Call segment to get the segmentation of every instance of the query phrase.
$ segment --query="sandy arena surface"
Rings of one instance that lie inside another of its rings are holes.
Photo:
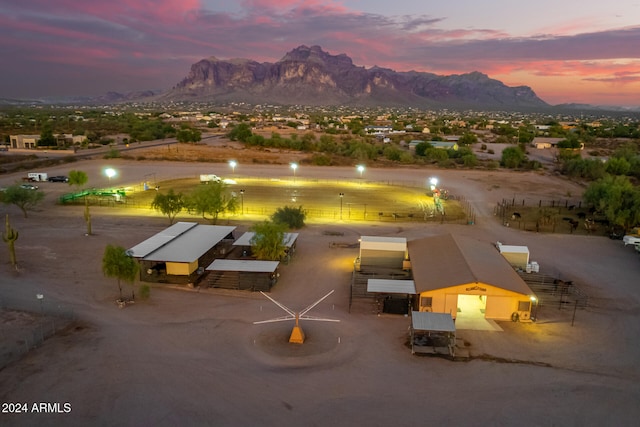
[[[260,295],[217,290],[199,292],[153,287],[151,299],[120,310],[114,302],[118,292],[115,280],[103,277],[100,264],[105,245],[113,243],[129,248],[166,227],[166,218],[137,216],[133,210],[93,208],[93,236],[86,237],[81,207],[56,207],[54,196],[68,190],[65,184],[42,183],[48,194],[43,207],[25,220],[14,206],[0,205],[0,215],[10,213],[13,226],[21,232],[17,245],[20,272],[11,270],[5,244],[0,251],[0,298],[32,300],[42,292],[46,309],[74,310],[78,323],[0,371],[0,403],[27,403],[28,413],[0,413],[0,426],[90,425],[165,426],[185,425],[258,426],[302,425],[307,426],[517,425],[556,426],[636,426],[640,417],[640,285],[640,256],[631,248],[602,236],[538,234],[505,227],[492,216],[496,201],[517,196],[556,198],[582,194],[583,188],[558,177],[537,173],[374,168],[367,170],[367,180],[420,182],[436,172],[451,194],[465,196],[477,213],[476,225],[358,222],[310,223],[299,232],[298,249],[291,264],[281,268],[281,278],[270,295],[289,307],[300,310],[332,290],[336,291],[309,314],[336,319],[341,323],[304,322],[307,342],[301,346],[287,343],[291,323],[253,325],[254,321],[281,316],[284,312]],[[499,322],[504,332],[458,330],[458,337],[467,344],[471,359],[465,362],[413,355],[407,346],[408,317],[375,314],[372,306],[356,304],[349,313],[349,279],[357,248],[329,248],[332,241],[355,243],[360,235],[402,236],[411,239],[448,232],[490,241],[527,246],[543,272],[575,282],[589,294],[590,308],[576,312],[575,324],[571,327],[572,311],[543,306],[535,323]],[[108,163],[119,170],[123,185],[140,183],[152,175],[157,181],[200,174],[204,166],[194,163],[114,161]],[[49,169],[50,175],[67,173],[70,168],[87,171],[93,186],[107,185],[101,174],[106,160],[89,160]],[[303,168],[299,178],[353,178],[353,168]],[[237,173],[265,177],[287,176],[286,165],[252,165],[250,173],[239,169]],[[60,413],[34,413],[33,403],[60,403]],[[0,187],[13,183],[19,175],[0,177]],[[248,221],[232,221],[242,232],[251,225]]]

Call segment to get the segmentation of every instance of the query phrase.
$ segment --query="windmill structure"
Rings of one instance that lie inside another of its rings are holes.
[[[300,344],[304,343],[305,337],[304,333],[300,325],[300,320],[306,320],[330,322],[339,322],[340,320],[315,317],[306,315],[308,312],[333,293],[334,289],[323,297],[299,312],[295,312],[273,298],[261,291],[262,296],[263,295],[287,313],[287,315],[273,319],[253,322],[255,324],[271,323],[284,321],[295,320],[295,324],[291,333],[289,341],[291,343],[295,343]]]

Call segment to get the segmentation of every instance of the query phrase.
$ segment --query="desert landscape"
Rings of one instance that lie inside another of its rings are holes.
[[[477,170],[447,170],[415,168],[368,168],[366,179],[378,182],[424,182],[425,178],[436,174],[452,195],[464,197],[477,213],[474,225],[403,222],[308,220],[299,237],[297,251],[291,263],[281,269],[281,277],[270,295],[292,309],[302,309],[334,289],[334,293],[313,310],[313,315],[335,319],[340,323],[303,322],[308,341],[301,345],[287,343],[291,323],[252,324],[284,313],[259,293],[153,285],[150,298],[122,309],[116,304],[117,284],[101,272],[102,254],[107,243],[130,247],[167,227],[167,219],[147,210],[93,207],[93,236],[86,236],[81,206],[57,206],[55,198],[70,189],[63,183],[43,183],[46,201],[25,220],[14,206],[0,206],[3,219],[8,212],[20,236],[16,244],[19,268],[16,272],[9,263],[5,245],[0,252],[0,301],[6,307],[15,301],[32,308],[31,313],[4,312],[2,331],[3,349],[23,339],[11,332],[27,325],[29,316],[37,321],[71,313],[73,321],[44,343],[0,370],[0,400],[4,404],[0,422],[6,426],[87,425],[155,425],[280,426],[285,424],[322,426],[451,424],[456,425],[606,425],[629,426],[638,424],[640,391],[640,327],[637,318],[640,308],[640,262],[634,249],[602,235],[541,234],[506,226],[493,214],[499,200],[521,197],[545,199],[579,197],[584,187],[547,172],[512,172]],[[357,248],[330,247],[332,242],[355,243],[361,235],[399,236],[411,239],[450,232],[487,241],[527,246],[543,272],[577,283],[589,296],[589,307],[576,311],[543,304],[534,323],[498,322],[503,331],[457,330],[457,336],[470,354],[464,361],[412,355],[408,345],[409,317],[377,314],[373,305],[356,304],[349,311],[349,284]],[[101,170],[107,165],[120,171],[115,185],[136,186],[152,177],[158,182],[196,176],[205,169],[228,174],[227,164],[152,160],[152,154],[139,152],[148,160],[91,159],[47,170],[52,175],[68,173],[70,168],[86,171],[92,186],[109,185]],[[292,156],[244,166],[238,149],[229,146],[240,162],[236,175],[257,178],[290,178],[287,162],[300,159]],[[299,168],[297,180],[353,180],[353,167],[304,167]],[[244,232],[260,217],[235,217],[224,220]],[[20,179],[20,173],[0,177],[3,187]],[[52,411],[36,412],[39,403],[59,404]],[[26,404],[27,412],[8,411],[10,404]]]

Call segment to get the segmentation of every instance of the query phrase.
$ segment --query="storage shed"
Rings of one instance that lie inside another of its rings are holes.
[[[216,256],[225,256],[229,251],[233,238],[234,226],[223,226],[205,225],[189,222],[178,222],[126,251],[131,256],[137,259],[140,264],[140,280],[148,282],[171,283],[181,284],[194,283],[204,274],[204,268],[211,263]]]
[[[404,261],[408,259],[407,242],[406,238],[400,237],[361,236],[360,241],[360,250],[358,258],[356,260],[356,270],[367,267],[398,269],[402,269],[404,265]]]
[[[215,259],[206,269],[209,273],[207,280],[208,286],[218,288],[269,292],[272,286],[277,282],[278,274],[277,270],[279,263],[278,261],[246,260]]]
[[[485,319],[502,320],[529,320],[534,293],[503,256],[493,249],[491,243],[465,237],[447,234],[410,241],[408,245],[414,282],[418,296],[416,310],[423,312],[448,313],[455,319],[460,315],[464,316],[467,310],[482,314]]]
[[[520,269],[525,270],[529,262],[529,250],[527,246],[505,245],[497,241],[496,247],[505,259],[514,267]]]

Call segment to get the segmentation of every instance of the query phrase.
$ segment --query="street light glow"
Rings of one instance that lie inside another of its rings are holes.
[[[235,173],[235,167],[237,166],[237,162],[235,160],[231,160],[230,162],[229,160],[229,165],[232,169],[232,172]]]

